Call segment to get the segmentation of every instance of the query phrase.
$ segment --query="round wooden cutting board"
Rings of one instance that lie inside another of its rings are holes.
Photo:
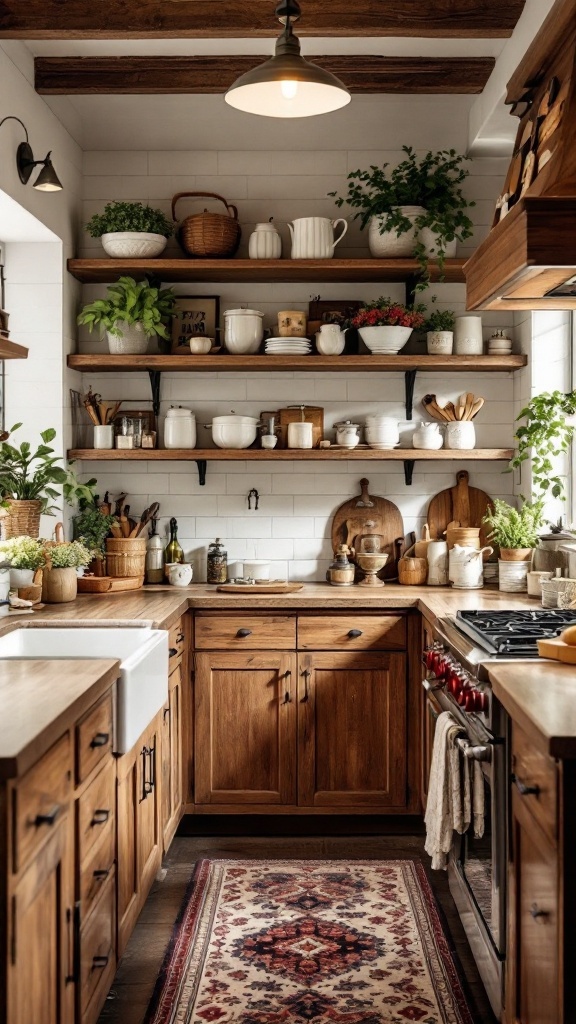
[[[397,563],[404,546],[404,527],[401,514],[397,506],[387,499],[368,494],[369,480],[364,478],[360,481],[361,491],[360,495],[342,504],[336,511],[333,518],[331,538],[334,554],[341,544],[353,544],[356,537],[372,534],[379,534],[383,537],[382,550],[387,552],[389,556],[387,564],[378,575],[385,579],[395,579],[398,574]]]

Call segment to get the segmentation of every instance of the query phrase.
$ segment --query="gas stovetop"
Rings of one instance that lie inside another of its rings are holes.
[[[520,658],[538,657],[537,640],[555,637],[568,625],[576,622],[576,610],[535,609],[533,610],[501,611],[458,611],[454,623],[457,628],[490,655],[499,657]]]

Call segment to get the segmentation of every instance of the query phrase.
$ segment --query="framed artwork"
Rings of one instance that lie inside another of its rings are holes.
[[[191,336],[206,336],[216,339],[216,332],[219,325],[219,296],[177,296],[175,307],[176,315],[172,322],[172,354],[191,354],[189,342]]]

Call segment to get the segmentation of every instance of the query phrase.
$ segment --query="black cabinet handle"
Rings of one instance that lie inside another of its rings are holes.
[[[184,640],[184,634],[185,633],[181,632],[176,636],[176,643],[182,643]]]
[[[348,632],[348,637],[352,639],[358,638],[359,637],[363,634],[363,630],[354,629],[350,629]]]
[[[61,805],[55,805],[47,814],[38,814],[35,818],[33,823],[35,827],[39,827],[42,825],[46,825],[53,826],[61,810]]]
[[[540,918],[548,917],[548,912],[543,910],[539,909],[537,904],[533,903],[530,909],[530,913],[533,919],[536,920]]]
[[[165,721],[167,717],[171,716],[170,715],[170,707],[168,706],[163,709],[163,720]]]
[[[142,757],[142,790],[140,802],[144,801],[150,793],[152,789],[151,782],[148,775],[148,762],[149,748],[145,745],[142,749],[140,756]]]
[[[242,629],[238,629],[236,636],[239,638],[243,638],[247,637],[252,634],[252,630],[245,628],[240,628]]]
[[[94,956],[92,961],[92,965],[93,969],[102,969],[106,967],[109,961],[109,956]]]
[[[179,653],[177,648],[173,647],[169,649],[169,658],[171,658],[175,656]]]
[[[301,673],[304,678],[304,683],[305,687],[304,696],[302,697],[300,702],[303,703],[307,702],[309,698],[309,681],[311,674],[310,670],[306,669]]]
[[[108,744],[110,737],[109,733],[99,732],[93,738],[90,743],[90,748],[97,748],[105,746]]]
[[[540,793],[540,787],[537,785],[531,786],[527,785],[519,779],[516,775],[512,775],[512,780],[516,786],[521,796],[536,795],[537,797]]]
[[[72,952],[72,972],[66,976],[65,980],[66,984],[77,984],[80,980],[80,926],[81,922],[80,917],[80,900],[74,904],[73,912],[67,911],[67,917],[72,916],[73,931],[72,940],[73,945]]]
[[[156,746],[154,746],[149,749],[150,767],[150,784],[151,790],[155,788],[156,782]]]
[[[93,876],[96,880],[101,881],[107,878],[110,872],[109,869],[97,869],[93,871]]]
[[[91,823],[92,826],[105,824],[108,820],[110,815],[110,809],[96,809],[94,813]]]

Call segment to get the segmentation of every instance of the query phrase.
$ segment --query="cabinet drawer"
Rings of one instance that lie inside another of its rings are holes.
[[[195,625],[195,649],[248,649],[281,650],[294,649],[296,642],[296,620],[294,616],[278,615],[265,616],[248,611],[244,613],[198,616]]]
[[[182,621],[181,620],[172,626],[169,632],[169,652],[170,664],[169,671],[171,671],[173,666],[179,658],[183,655],[185,647],[185,638]]]
[[[517,724],[513,722],[512,737],[512,770],[517,781],[516,787],[523,804],[540,825],[551,840],[555,843],[557,832],[557,770],[554,761],[534,746],[533,742]]]
[[[19,783],[15,792],[14,819],[14,871],[20,871],[31,858],[40,845],[47,839],[56,824],[65,811],[70,797],[72,785],[71,743],[68,732],[27,772]]]
[[[113,824],[106,827],[100,842],[93,845],[80,869],[80,878],[79,895],[81,903],[81,917],[83,921],[87,918],[93,905],[102,891],[107,881],[114,872],[115,854],[115,833]]]
[[[404,617],[394,616],[381,616],[349,615],[310,616],[298,618],[298,648],[302,650],[357,649],[365,650],[378,649],[386,650],[393,649],[404,649],[406,645],[406,625]]]
[[[83,782],[104,757],[109,757],[112,750],[113,732],[113,696],[111,690],[81,719],[76,728],[76,774],[77,782]]]
[[[109,832],[114,833],[115,781],[115,762],[111,758],[110,761],[89,785],[77,802],[79,860],[81,865],[94,847],[103,839],[103,834]]]
[[[84,1018],[92,1002],[103,1000],[108,990],[111,979],[115,972],[115,876],[112,872],[99,899],[90,916],[82,925],[80,940],[81,945],[80,960],[80,1004],[82,1017]]]

